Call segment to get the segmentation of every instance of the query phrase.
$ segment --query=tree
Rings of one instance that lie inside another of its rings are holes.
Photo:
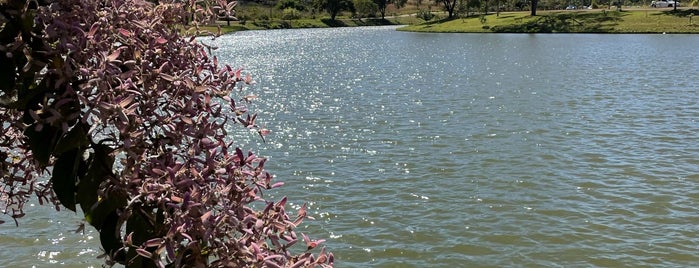
[[[371,0],[353,0],[353,4],[356,12],[359,17],[371,17],[375,16],[379,8],[378,7],[376,3],[375,3]]]
[[[235,147],[225,126],[235,123],[264,137],[270,131],[256,123],[258,117],[247,108],[256,96],[243,94],[242,85],[254,83],[242,70],[220,65],[212,50],[193,37],[183,36],[178,29],[182,23],[191,20],[195,33],[199,24],[214,21],[221,5],[193,0],[187,3],[162,1],[158,4],[137,0],[52,0],[32,1],[11,0],[0,3],[0,104],[0,192],[4,211],[17,223],[24,215],[23,207],[30,198],[73,211],[81,210],[87,222],[98,230],[101,244],[107,256],[106,265],[121,264],[132,267],[227,267],[332,266],[334,257],[323,248],[316,256],[309,252],[324,240],[312,240],[302,233],[305,251],[294,254],[291,247],[300,239],[294,230],[306,217],[306,207],[302,206],[295,217],[286,212],[286,197],[278,201],[264,200],[262,191],[280,186],[264,168],[266,159]]]
[[[335,20],[336,16],[342,11],[354,11],[354,6],[352,0],[315,0],[315,4],[316,8],[327,11],[331,15],[331,20]]]
[[[281,0],[274,6],[278,9],[283,10],[290,8],[300,11],[304,11],[306,7],[303,2],[296,0]]]
[[[373,0],[374,2],[378,7],[378,9],[381,14],[381,18],[385,20],[385,17],[386,9],[389,4],[395,4],[393,5],[397,8],[401,8],[403,7],[407,4],[407,0]],[[419,7],[419,1],[417,4],[418,4]]]
[[[477,10],[482,4],[481,0],[467,0],[467,7],[469,11],[472,9],[473,9]]]
[[[530,15],[532,16],[536,16],[536,11],[538,3],[538,0],[531,0],[531,10]]]
[[[459,0],[439,0],[443,5],[445,10],[448,14],[448,18],[453,18],[455,14],[455,9],[457,5],[458,1]]]

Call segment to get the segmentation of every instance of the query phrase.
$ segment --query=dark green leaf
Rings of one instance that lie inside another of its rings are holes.
[[[146,211],[154,211],[149,209],[144,209],[139,206],[135,206],[133,212],[130,216],[127,222],[126,227],[126,233],[133,233],[133,241],[134,245],[140,245],[151,239],[157,237],[154,237],[155,229],[155,223],[152,217],[156,216],[151,213],[150,214]]]
[[[15,109],[22,110],[30,109],[31,108],[36,109],[38,104],[42,102],[46,93],[51,89],[55,88],[54,81],[47,76],[42,78],[40,81],[37,81],[36,73],[46,67],[46,64],[37,64],[30,65],[33,66],[26,72],[21,72],[17,80],[20,86],[18,89],[18,101],[8,107]],[[25,59],[24,64],[28,63]],[[32,122],[26,122],[29,124]],[[21,61],[16,63],[21,63]]]
[[[87,221],[97,229],[100,230],[104,221],[110,212],[126,205],[127,199],[125,195],[115,191],[109,192],[100,199],[98,195],[100,191],[99,187],[107,178],[113,176],[112,172],[112,168],[114,161],[114,157],[110,154],[112,150],[108,146],[99,144],[93,144],[92,147],[94,151],[91,155],[87,162],[88,168],[87,173],[82,176],[77,186],[77,201],[80,205]]]
[[[115,209],[107,213],[105,219],[104,224],[100,230],[100,241],[105,252],[109,254],[113,254],[122,247],[120,235],[120,231],[119,217]]]
[[[84,213],[86,221],[96,228],[98,230],[102,229],[109,224],[108,221],[109,214],[113,211],[120,209],[125,207],[127,203],[127,199],[126,194],[116,191],[112,191],[107,195],[101,198],[95,205],[90,208],[83,208]]]
[[[82,148],[86,147],[89,143],[86,132],[83,128],[78,125],[70,130],[70,131],[61,137],[58,141],[53,153],[56,154],[60,154],[73,149],[78,148]]]
[[[108,174],[103,172],[103,171],[99,166],[94,163],[94,155],[85,163],[88,167],[87,173],[81,176],[77,186],[76,197],[76,201],[81,207],[86,219],[92,224],[93,222],[91,210],[98,200],[99,188],[100,184]]]
[[[43,167],[47,166],[49,162],[52,152],[56,144],[61,131],[58,129],[49,125],[43,125],[42,131],[36,131],[36,124],[30,126],[25,130],[24,135],[28,138],[30,147],[32,151],[35,160]]]
[[[73,211],[76,211],[76,186],[78,171],[81,161],[81,150],[77,149],[73,149],[58,156],[58,158],[55,163],[53,169],[51,180],[55,194],[63,206]]]
[[[157,223],[150,218],[154,216],[150,211],[154,211],[151,209],[143,209],[141,206],[135,205],[132,213],[127,221],[125,230],[127,234],[132,234],[132,241],[134,246],[140,246],[147,242],[147,241],[157,237],[155,225],[158,224],[163,224],[163,222]],[[156,267],[153,261],[143,256],[147,254],[137,254],[134,250],[128,252],[127,259],[134,259],[134,263],[138,263],[138,267]]]

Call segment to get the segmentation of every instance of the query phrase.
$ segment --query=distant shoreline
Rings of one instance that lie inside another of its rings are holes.
[[[612,33],[616,34],[633,33],[677,33],[692,34],[699,33],[699,16],[693,17],[699,14],[699,9],[679,8],[676,12],[671,8],[635,8],[627,7],[618,11],[609,9],[538,11],[536,16],[530,16],[529,11],[492,13],[485,15],[480,14],[457,18],[431,21],[425,22],[413,16],[392,17],[384,19],[367,18],[361,19],[338,19],[334,21],[329,19],[272,20],[264,21],[231,22],[229,27],[227,22],[219,22],[223,34],[239,31],[251,30],[350,27],[370,26],[405,25],[397,29],[403,31],[445,33]],[[216,26],[208,26],[209,31],[216,32]]]
[[[530,16],[528,11],[522,12],[502,12],[498,15],[494,13],[490,13],[486,16],[479,15],[456,19],[444,20],[434,23],[427,23],[403,27],[398,29],[404,31],[424,32],[483,33],[611,33],[616,34],[637,33],[699,33],[699,15],[699,10],[682,8],[675,11],[671,8],[655,8],[649,9],[635,8],[623,9],[619,11],[606,9],[551,11],[539,11],[536,16]]]

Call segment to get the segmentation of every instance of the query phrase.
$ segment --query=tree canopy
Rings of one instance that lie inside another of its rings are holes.
[[[161,1],[157,4],[141,0],[8,0],[0,3],[0,130],[0,200],[6,214],[17,223],[25,215],[23,207],[30,199],[75,211],[80,208],[87,222],[99,231],[100,241],[107,256],[106,263],[143,267],[333,266],[333,256],[323,248],[316,255],[310,252],[324,240],[313,240],[294,230],[307,217],[305,205],[293,216],[286,212],[287,198],[276,201],[263,199],[262,191],[281,186],[264,168],[266,159],[236,147],[226,126],[236,124],[264,138],[270,131],[257,123],[257,115],[248,108],[255,96],[245,91],[243,85],[255,83],[247,72],[220,63],[210,48],[194,37],[181,34],[183,25],[190,25],[195,33],[201,23],[210,23],[223,12],[229,15],[234,4],[224,1]],[[303,246],[291,247],[302,239]]]
[[[352,0],[314,0],[314,4],[316,8],[327,11],[331,15],[331,20],[335,20],[338,14],[343,11],[354,11],[354,6]]]
[[[394,4],[396,8],[400,8],[404,7],[407,3],[407,0],[373,0],[377,5],[382,19],[385,18],[386,9],[389,4]]]
[[[459,0],[437,0],[443,5],[445,12],[446,10],[449,18],[453,18],[456,14],[455,12],[457,4]]]

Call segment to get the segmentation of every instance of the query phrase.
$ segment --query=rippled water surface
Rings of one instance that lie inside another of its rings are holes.
[[[252,72],[258,85],[247,89],[262,98],[251,107],[260,113],[260,121],[273,131],[266,143],[244,133],[239,138],[246,146],[270,158],[267,168],[287,184],[272,196],[288,195],[297,205],[309,201],[316,218],[302,229],[319,238],[327,238],[326,246],[337,255],[337,267],[591,267],[666,267],[691,266],[699,262],[699,97],[696,81],[699,68],[699,35],[593,35],[425,34],[398,32],[392,27],[239,32],[217,40],[219,59]],[[24,227],[1,226],[0,258],[49,267],[52,262],[81,268],[93,262],[100,249],[90,233],[73,235],[74,218],[56,220],[48,208]],[[62,240],[44,237],[34,240],[35,233],[61,234]]]

